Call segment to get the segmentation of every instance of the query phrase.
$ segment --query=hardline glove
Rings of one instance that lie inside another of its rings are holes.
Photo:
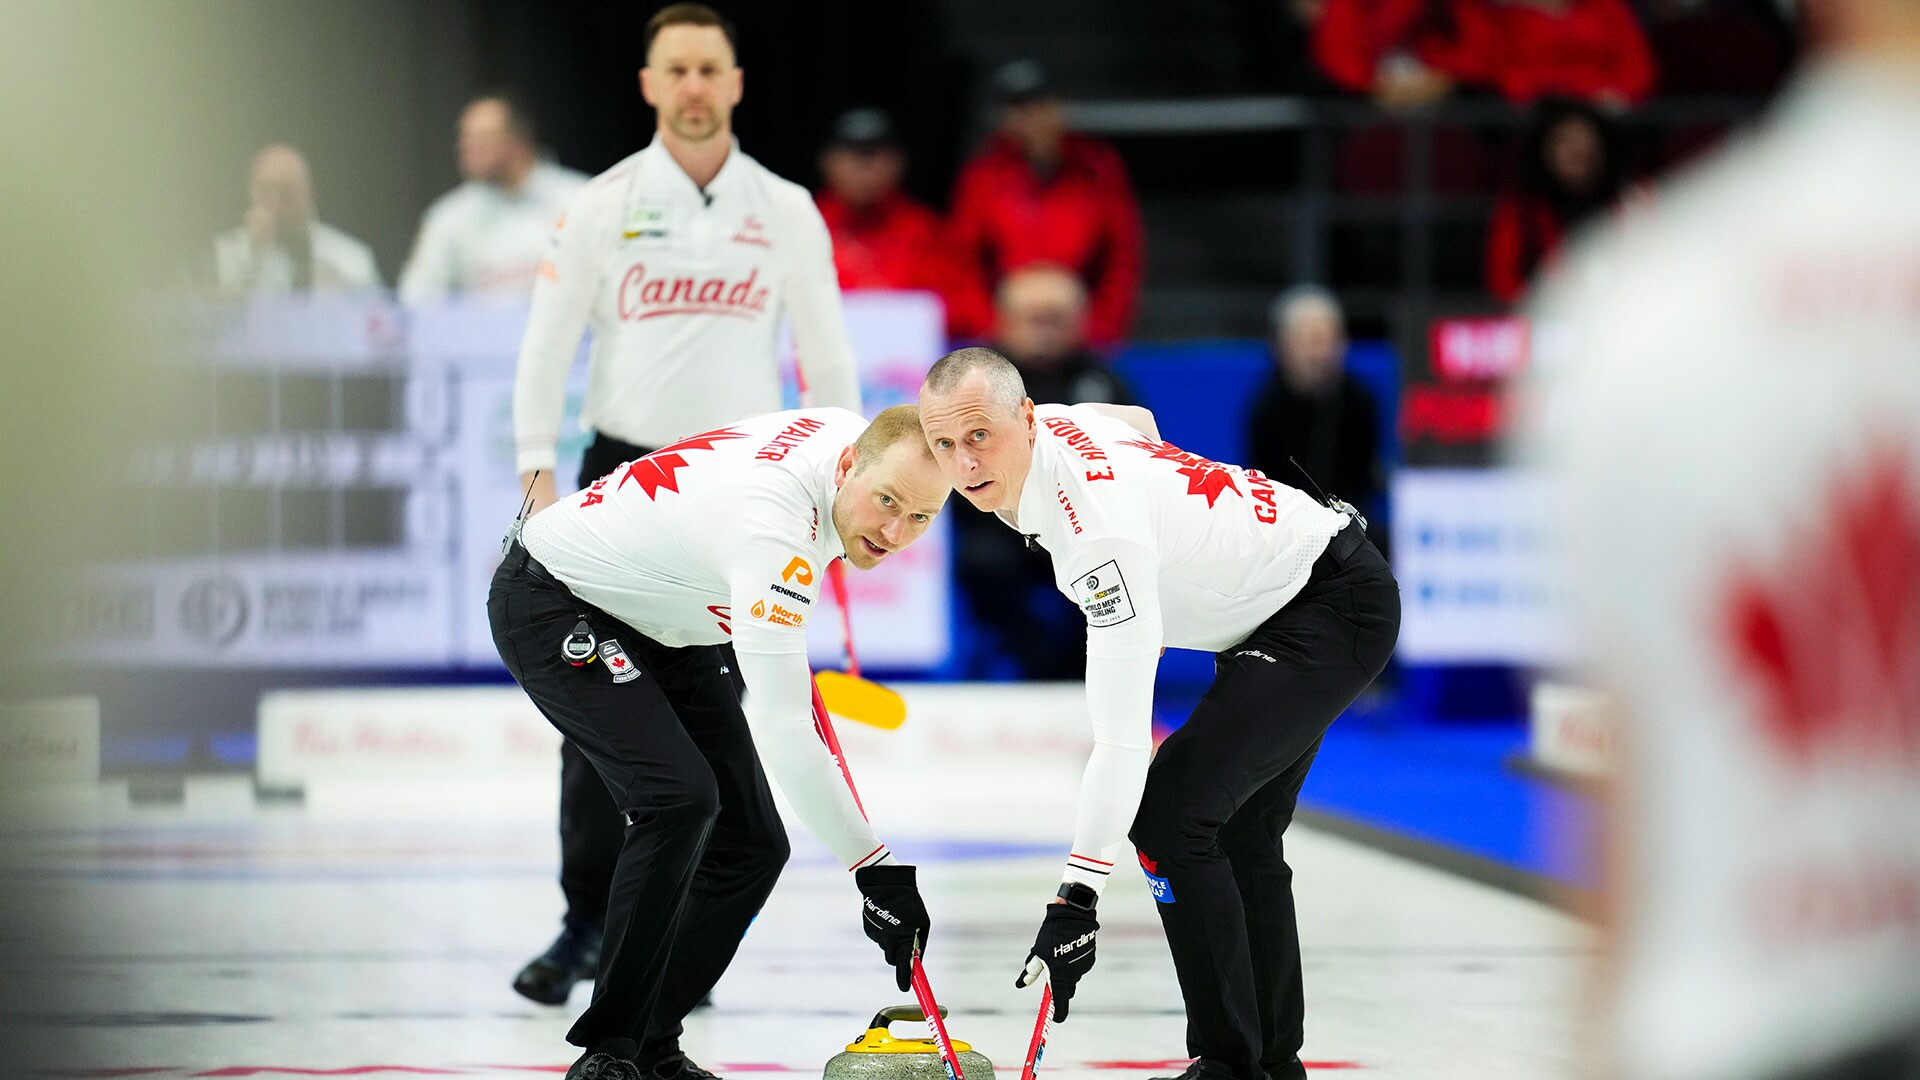
[[[916,868],[912,865],[893,864],[864,867],[855,871],[855,880],[863,895],[862,920],[866,936],[881,947],[887,963],[895,967],[898,990],[906,992],[911,984],[912,962],[916,948],[924,953],[930,929],[930,920],[916,885]]]
[[[1079,979],[1094,966],[1098,924],[1095,912],[1089,907],[1081,907],[1066,903],[1056,903],[1048,906],[1034,945],[1015,985],[1020,989],[1038,980],[1044,970],[1051,983],[1053,998],[1053,1022],[1064,1022]]]

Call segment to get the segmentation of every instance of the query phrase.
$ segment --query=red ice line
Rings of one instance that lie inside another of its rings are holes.
[[[322,1069],[287,1066],[230,1066],[196,1072],[187,1072],[181,1067],[144,1067],[52,1070],[48,1075],[95,1080],[182,1073],[191,1078],[239,1078],[263,1076],[366,1076],[380,1074],[447,1076],[472,1075],[472,1070],[565,1073],[567,1065],[477,1065],[446,1067],[431,1067],[396,1065],[364,1065],[332,1069]],[[1189,1059],[1149,1061],[1096,1061],[1081,1063],[1078,1067],[1101,1070],[1145,1070],[1185,1068]],[[714,1066],[722,1072],[815,1072],[811,1067],[797,1067],[776,1063],[722,1063]],[[1320,1070],[1357,1070],[1365,1067],[1354,1061],[1304,1061],[1306,1068]]]

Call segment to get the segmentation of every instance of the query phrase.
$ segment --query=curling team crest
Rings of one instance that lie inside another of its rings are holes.
[[[642,673],[628,657],[616,640],[608,639],[600,644],[600,656],[607,669],[611,673],[616,684],[628,682],[638,677]]]

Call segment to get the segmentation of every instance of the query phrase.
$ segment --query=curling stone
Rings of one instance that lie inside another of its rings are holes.
[[[933,1039],[900,1039],[890,1033],[890,1024],[897,1022],[926,1022],[926,1015],[917,1005],[902,1005],[885,1008],[875,1015],[867,1030],[827,1063],[823,1080],[947,1080],[947,1071]],[[968,1044],[955,1039],[952,1044],[965,1080],[992,1080],[994,1075],[992,1063]],[[949,1011],[941,1005],[940,1017],[946,1019]]]

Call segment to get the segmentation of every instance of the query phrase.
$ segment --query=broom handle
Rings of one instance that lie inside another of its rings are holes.
[[[860,665],[855,651],[845,573],[844,560],[836,559],[828,564],[828,583],[841,617],[844,647],[848,674],[856,678],[860,677]]]
[[[1038,1066],[1044,1052],[1049,1031],[1053,999],[1053,994],[1050,981],[1044,982],[1039,1010],[1020,1080],[1035,1080]]]
[[[844,779],[864,819],[867,815],[836,733],[816,681],[812,687],[812,705],[814,722],[817,734],[841,770]]]
[[[934,1039],[949,1076],[949,1080],[964,1080],[962,1070],[924,969],[916,941],[916,946],[912,960],[912,984],[918,1001],[933,1031]]]

